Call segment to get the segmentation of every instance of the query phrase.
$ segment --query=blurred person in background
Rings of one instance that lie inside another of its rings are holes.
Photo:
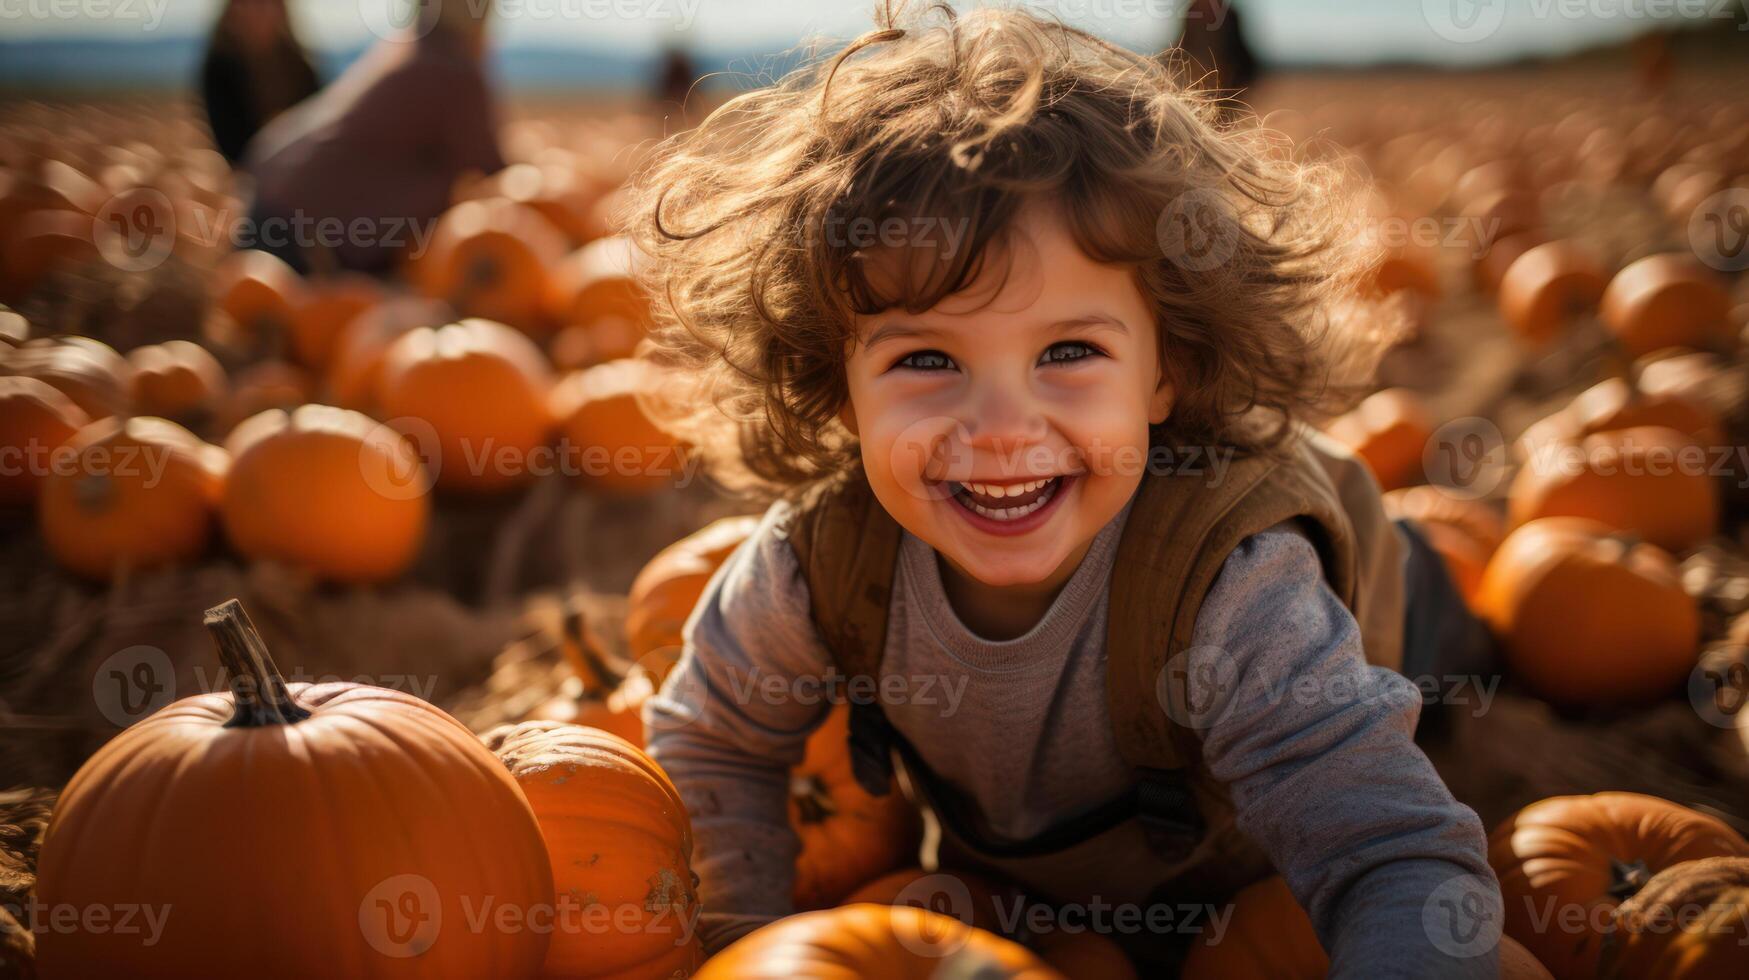
[[[200,91],[214,143],[228,162],[236,166],[251,138],[271,119],[319,90],[319,78],[292,27],[285,0],[228,0],[214,25],[201,67]]]
[[[1231,101],[1254,84],[1259,74],[1259,65],[1244,36],[1238,12],[1227,0],[1191,0],[1187,7],[1182,30],[1175,47],[1202,71],[1208,73],[1200,85],[1226,97],[1222,107],[1230,113],[1238,107]]]
[[[498,139],[498,111],[484,71],[485,39],[492,3],[488,0],[423,0],[419,16],[397,36],[379,41],[319,95],[277,119],[257,136],[245,156],[255,181],[248,233],[241,244],[277,254],[302,273],[345,269],[377,274],[389,272],[406,252],[421,248],[459,181],[497,172],[505,166]]]

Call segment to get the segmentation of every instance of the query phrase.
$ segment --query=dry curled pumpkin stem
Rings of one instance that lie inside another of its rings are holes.
[[[231,599],[206,611],[203,623],[211,634],[221,662],[230,675],[236,711],[225,727],[252,727],[273,724],[292,724],[309,717],[311,712],[297,704],[291,695],[265,644],[238,600]]]

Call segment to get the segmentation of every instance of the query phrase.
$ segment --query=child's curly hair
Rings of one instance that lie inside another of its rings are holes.
[[[1133,265],[1140,291],[1156,308],[1162,363],[1178,391],[1169,434],[1180,442],[1267,450],[1283,443],[1293,419],[1323,416],[1353,396],[1395,331],[1393,308],[1360,301],[1357,288],[1373,260],[1353,233],[1362,194],[1339,165],[1296,161],[1261,127],[1224,124],[1219,100],[1179,82],[1186,66],[1140,55],[1021,10],[984,9],[962,16],[938,1],[913,18],[888,1],[872,30],[832,56],[728,101],[696,128],[667,139],[631,180],[628,231],[648,257],[640,275],[654,306],[653,356],[701,389],[648,406],[663,426],[693,444],[715,478],[729,487],[771,493],[793,489],[856,461],[856,443],[837,417],[847,397],[845,366],[854,317],[901,305],[916,313],[976,280],[988,249],[1031,195],[1055,196],[1079,245],[1092,260]],[[858,219],[944,220],[966,230],[960,250],[938,254],[894,296],[881,294],[841,229]]]

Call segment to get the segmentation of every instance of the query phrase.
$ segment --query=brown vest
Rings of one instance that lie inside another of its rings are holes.
[[[1118,747],[1137,774],[1136,797],[1124,804],[1135,820],[1107,808],[1084,833],[1052,834],[1048,845],[1007,847],[978,838],[948,786],[932,785],[913,748],[896,739],[910,790],[930,809],[944,867],[986,866],[1061,902],[1108,901],[1222,901],[1233,891],[1269,872],[1268,860],[1234,826],[1231,796],[1201,763],[1193,707],[1219,691],[1193,690],[1182,668],[1203,599],[1230,552],[1244,539],[1284,521],[1296,520],[1318,549],[1326,579],[1359,623],[1368,662],[1399,670],[1404,630],[1403,541],[1384,514],[1376,482],[1359,460],[1320,434],[1307,430],[1281,453],[1236,455],[1221,480],[1210,486],[1208,468],[1188,473],[1153,467],[1141,483],[1120,539],[1110,586],[1107,680],[1109,709]],[[901,529],[878,503],[859,469],[809,488],[787,530],[809,585],[814,623],[840,671],[848,677],[878,677]],[[896,740],[877,707],[852,704],[852,750],[859,776],[872,792],[885,792],[893,769],[886,744]]]

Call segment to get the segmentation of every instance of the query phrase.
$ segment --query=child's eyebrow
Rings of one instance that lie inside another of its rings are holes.
[[[941,338],[946,332],[937,329],[904,322],[892,322],[877,328],[863,342],[864,348],[871,348],[886,341],[907,338]],[[1092,313],[1058,321],[1048,325],[1045,329],[1051,332],[1063,332],[1080,327],[1097,326],[1113,329],[1121,333],[1128,333],[1128,326],[1120,319],[1101,313]]]
[[[1123,333],[1128,333],[1128,325],[1119,319],[1102,313],[1092,313],[1078,317],[1062,320],[1052,324],[1048,329],[1059,332],[1079,327],[1092,326],[1102,326],[1111,328]]]

